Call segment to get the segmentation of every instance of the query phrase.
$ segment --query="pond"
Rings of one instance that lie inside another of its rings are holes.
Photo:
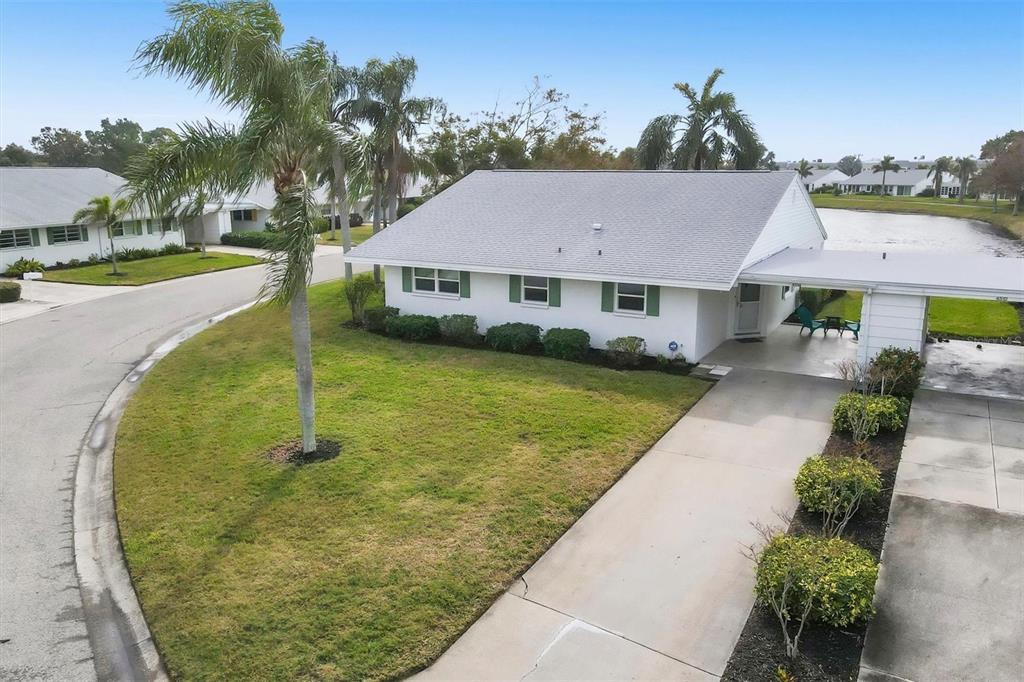
[[[921,251],[988,254],[997,256],[1024,257],[1024,241],[1009,238],[997,227],[980,221],[925,215],[899,214],[833,209],[817,209],[829,236],[825,248],[833,250],[888,251]]]

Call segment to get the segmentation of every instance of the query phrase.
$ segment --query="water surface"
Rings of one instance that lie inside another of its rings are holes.
[[[925,215],[884,213],[836,209],[817,209],[829,236],[824,248],[832,250],[887,251],[923,251],[957,253],[978,253],[997,256],[1024,257],[1024,241],[1009,238],[997,227],[981,221]]]

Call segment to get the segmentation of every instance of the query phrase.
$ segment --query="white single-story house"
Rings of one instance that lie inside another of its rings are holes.
[[[102,258],[109,257],[110,245],[104,225],[96,224],[85,225],[72,223],[73,213],[85,207],[92,198],[105,195],[116,196],[125,183],[124,178],[97,168],[0,167],[0,272],[21,258],[35,259],[47,266],[76,259],[85,262],[93,253]],[[169,243],[184,243],[182,232],[175,221],[170,221],[161,228],[160,220],[144,215],[134,215],[115,229],[114,247],[119,250],[125,248],[159,248]]]
[[[408,314],[475,314],[481,331],[505,322],[528,322],[545,328],[568,327],[586,330],[594,347],[603,348],[610,339],[630,335],[645,338],[649,353],[698,360],[728,338],[766,335],[794,311],[797,295],[789,284],[739,283],[742,270],[787,248],[820,250],[827,235],[798,175],[791,171],[537,171],[499,170],[473,172],[349,253],[351,262],[384,265],[387,303]]]
[[[896,172],[888,171],[885,175],[885,194],[897,196],[915,196],[926,189],[934,187],[934,175],[930,176],[928,170],[922,169],[907,169]],[[879,195],[883,177],[883,173],[866,170],[851,177],[840,183],[841,192],[846,193],[871,192]],[[941,186],[940,197],[954,197],[959,195],[960,189],[959,180],[951,174],[944,172]]]
[[[815,168],[809,176],[802,178],[802,181],[806,189],[811,192],[822,187],[834,185],[841,185],[847,181],[849,176],[837,169],[833,168]]]
[[[272,181],[268,180],[254,185],[247,193],[219,201],[208,201],[205,206],[203,215],[185,223],[185,237],[188,243],[199,243],[204,237],[207,243],[219,243],[221,235],[233,232],[262,231],[267,229],[267,222],[276,199]],[[329,189],[325,186],[315,190],[315,194],[326,216],[330,211]]]

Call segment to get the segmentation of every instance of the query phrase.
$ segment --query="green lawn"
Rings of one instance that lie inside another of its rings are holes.
[[[340,326],[347,316],[337,283],[311,287],[318,433],[343,443],[339,458],[298,468],[266,460],[268,447],[296,437],[299,429],[287,311],[263,306],[238,315],[191,339],[155,367],[129,405],[117,435],[115,474],[117,511],[126,557],[147,618],[173,677],[180,679],[376,679],[401,677],[430,663],[704,393],[708,384],[695,379],[650,372],[623,372],[544,358],[399,342]]]
[[[61,270],[46,271],[43,279],[47,281],[96,285],[138,285],[204,273],[241,267],[258,264],[263,261],[252,256],[209,252],[209,257],[203,258],[199,252],[157,257],[117,264],[121,276],[111,276],[111,265],[107,263]]]
[[[352,244],[356,245],[368,239],[372,234],[372,225],[365,224],[358,227],[350,228],[350,232]],[[336,233],[336,239],[330,239],[330,232],[321,233],[321,242],[332,245],[341,245],[341,233],[339,229]]]
[[[931,298],[929,308],[929,331],[935,332],[969,336],[990,337],[1003,337],[1018,334],[1021,330],[1019,317],[1015,308],[1008,303],[995,301],[946,298]],[[818,314],[819,318],[832,315],[854,320],[861,319],[862,292],[848,292],[841,297],[826,304]]]
[[[979,220],[991,223],[1006,229],[1019,237],[1024,237],[1024,215],[1012,216],[1012,202],[1000,200],[997,212],[993,212],[992,202],[983,200],[976,202],[967,198],[962,205],[955,200],[939,199],[932,197],[887,197],[856,195],[811,194],[813,204],[819,208],[831,208],[901,213],[914,213]]]

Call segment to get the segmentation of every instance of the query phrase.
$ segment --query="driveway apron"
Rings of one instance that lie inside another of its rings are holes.
[[[753,605],[754,567],[743,551],[760,537],[751,523],[781,524],[776,512],[792,512],[796,506],[792,481],[801,462],[822,448],[830,432],[831,408],[845,386],[831,379],[752,370],[736,369],[718,383],[431,667],[419,675],[423,679],[645,679],[711,680],[721,675]]]

